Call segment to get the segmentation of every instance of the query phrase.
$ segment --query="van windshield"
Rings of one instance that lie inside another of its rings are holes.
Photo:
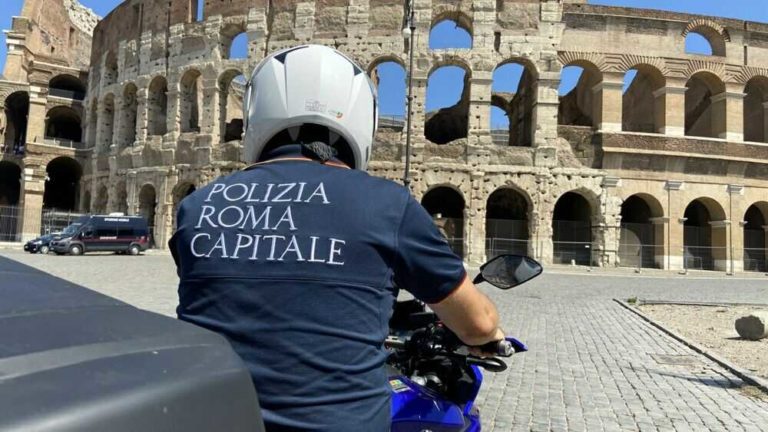
[[[86,217],[81,217],[68,226],[61,232],[62,236],[66,237],[70,237],[77,233],[82,225],[89,219]]]

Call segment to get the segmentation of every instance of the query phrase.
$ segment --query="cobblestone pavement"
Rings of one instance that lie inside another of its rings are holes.
[[[745,395],[742,381],[714,363],[690,350],[615,303],[610,299],[636,297],[657,300],[768,303],[768,278],[744,278],[702,274],[683,276],[673,274],[648,276],[614,272],[590,273],[558,267],[557,273],[547,274],[524,286],[510,291],[485,290],[499,305],[505,329],[527,343],[532,351],[511,358],[507,373],[488,374],[479,400],[485,431],[768,431],[768,403]],[[172,316],[176,297],[176,275],[171,257],[161,254],[133,257],[98,255],[80,257],[34,256],[15,251],[0,251],[3,255],[143,308]]]

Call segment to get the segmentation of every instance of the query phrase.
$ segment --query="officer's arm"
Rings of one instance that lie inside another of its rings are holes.
[[[489,342],[500,340],[504,338],[504,334],[499,328],[499,318],[496,308],[486,295],[479,291],[469,279],[465,277],[460,286],[439,303],[428,305],[434,311],[445,325],[450,329],[466,344],[470,346],[476,346],[483,345]]]

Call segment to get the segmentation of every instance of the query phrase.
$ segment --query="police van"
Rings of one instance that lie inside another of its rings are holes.
[[[137,255],[148,248],[150,242],[148,225],[145,218],[134,216],[126,216],[121,213],[106,215],[87,215],[77,219],[64,231],[72,235],[51,242],[51,249],[57,254],[80,255],[87,252],[107,252],[126,253],[132,255]]]

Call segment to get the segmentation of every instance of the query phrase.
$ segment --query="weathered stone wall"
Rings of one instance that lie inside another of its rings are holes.
[[[486,258],[486,208],[491,193],[502,189],[521,194],[527,203],[528,253],[549,262],[556,258],[558,247],[552,220],[560,197],[571,191],[587,200],[590,261],[605,266],[619,263],[622,202],[634,194],[663,203],[675,192],[677,207],[659,205],[653,221],[659,229],[656,263],[668,269],[682,266],[682,225],[678,224],[691,200],[708,196],[730,209],[726,219],[715,220],[717,227],[736,225],[748,207],[768,196],[765,147],[744,141],[744,99],[748,99],[752,118],[766,119],[761,97],[744,98],[748,81],[768,75],[768,25],[724,19],[635,9],[588,6],[584,1],[494,0],[467,1],[423,0],[415,1],[415,26],[412,173],[414,194],[420,198],[439,187],[460,195],[466,206],[462,221],[465,257],[474,264]],[[82,191],[95,198],[107,186],[109,207],[140,211],[140,192],[152,190],[157,198],[153,221],[157,243],[162,246],[171,232],[179,192],[191,184],[198,186],[239,168],[240,141],[227,139],[227,124],[237,119],[229,84],[236,74],[248,74],[265,54],[281,48],[307,42],[331,45],[351,56],[370,72],[386,60],[408,65],[407,45],[401,34],[408,3],[396,0],[321,0],[301,2],[206,1],[202,22],[196,22],[195,2],[176,0],[161,2],[127,0],[99,24],[93,50],[88,111],[88,143],[94,151]],[[424,109],[428,76],[443,65],[456,65],[467,71],[462,101],[429,119]],[[397,180],[403,176],[405,132],[388,129],[380,131],[371,168],[374,174]],[[528,72],[523,86],[531,100],[511,106],[515,99],[491,92],[493,69],[510,62],[522,63]],[[429,50],[429,30],[443,19],[452,19],[472,35],[472,49]],[[489,129],[492,98],[513,116],[510,145],[494,145]],[[685,34],[693,31],[706,35],[714,47],[715,56],[688,55],[684,50]],[[574,92],[562,99],[557,95],[563,66],[578,65],[586,70]],[[229,44],[238,33],[246,33],[250,44],[247,60],[229,59]],[[686,85],[697,74],[712,92],[704,107],[694,103],[698,89],[686,94]],[[722,236],[714,235],[730,250],[717,258],[719,264],[739,257],[739,235]],[[625,98],[622,91],[623,75],[632,68],[642,71]],[[450,136],[442,146],[428,141],[431,126]],[[768,136],[752,128],[748,136],[768,140]],[[184,76],[198,76],[193,92]],[[698,124],[686,128],[686,115]],[[688,138],[685,133],[712,136]]]

